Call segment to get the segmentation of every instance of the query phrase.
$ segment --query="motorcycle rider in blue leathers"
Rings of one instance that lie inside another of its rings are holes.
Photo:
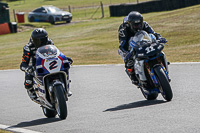
[[[28,43],[24,46],[23,51],[22,61],[20,67],[21,70],[25,72],[25,83],[24,81],[25,88],[26,88],[31,99],[35,99],[36,97],[35,90],[34,92],[33,85],[33,75],[34,67],[36,64],[36,58],[35,56],[37,48],[38,48],[44,45],[54,45],[53,41],[52,40],[48,38],[48,35],[45,29],[41,28],[35,28],[32,33]],[[72,59],[70,57],[67,57],[67,58],[72,65]],[[69,91],[68,94],[70,96],[72,95],[71,91]]]
[[[130,53],[129,48],[129,39],[135,35],[135,33],[139,31],[139,30],[143,30],[154,35],[158,41],[159,39],[161,43],[165,43],[168,41],[159,34],[154,31],[147,22],[143,21],[143,17],[140,13],[136,11],[132,11],[124,18],[123,22],[120,26],[118,31],[119,43],[119,47],[118,52],[119,54],[122,58],[125,64],[125,67],[126,69],[133,68],[134,63],[133,58],[131,58],[133,55],[133,53]],[[136,77],[134,70],[133,72],[129,73],[131,79],[133,84],[138,85],[138,81]]]

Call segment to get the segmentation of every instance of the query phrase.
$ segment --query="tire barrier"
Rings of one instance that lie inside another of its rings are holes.
[[[172,10],[186,7],[195,5],[200,4],[200,0],[155,0],[153,1],[144,2],[137,4],[129,4],[113,5],[109,6],[110,14],[111,17],[115,17],[124,16],[128,15],[131,11],[137,11],[141,13],[157,12],[162,11]]]
[[[4,24],[0,24],[0,35],[5,34],[11,33],[10,32],[10,28],[8,23],[2,23]]]

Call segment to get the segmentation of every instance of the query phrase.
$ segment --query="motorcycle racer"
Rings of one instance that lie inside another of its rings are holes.
[[[25,81],[24,83],[25,87],[28,91],[29,95],[31,99],[35,99],[36,97],[35,90],[34,92],[33,85],[33,77],[34,67],[36,64],[36,56],[35,58],[36,51],[38,48],[44,45],[54,45],[53,41],[49,38],[48,39],[48,35],[45,29],[41,28],[35,28],[32,33],[28,43],[24,46],[23,51],[22,61],[20,65],[20,69],[25,72]],[[67,57],[67,58],[72,65],[73,61],[70,57]],[[70,90],[68,95],[70,96],[72,95],[71,91]]]
[[[124,18],[123,22],[120,26],[118,31],[119,43],[119,47],[118,52],[119,54],[122,58],[125,64],[125,68],[128,69],[133,67],[134,62],[133,58],[131,58],[133,55],[133,53],[130,53],[129,48],[129,39],[135,35],[135,33],[141,30],[143,30],[154,35],[158,41],[159,39],[161,43],[165,43],[168,41],[160,35],[161,34],[156,33],[146,21],[143,21],[143,17],[140,13],[136,11],[132,11]],[[137,85],[138,83],[138,81],[135,75],[135,74],[133,70],[130,74],[130,78],[131,78],[133,84]]]

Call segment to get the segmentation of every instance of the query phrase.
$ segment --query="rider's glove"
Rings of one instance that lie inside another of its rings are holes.
[[[165,38],[161,37],[159,39],[160,44],[161,43],[167,43],[167,40]]]
[[[34,71],[33,66],[30,66],[26,68],[25,71],[27,73],[32,73]]]
[[[67,59],[71,65],[73,62],[73,60],[69,57],[67,57]]]

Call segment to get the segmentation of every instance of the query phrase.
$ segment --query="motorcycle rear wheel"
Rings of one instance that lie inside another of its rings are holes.
[[[53,110],[51,110],[45,107],[42,107],[43,112],[46,117],[49,118],[55,117],[57,114],[57,112]]]
[[[60,119],[66,119],[67,115],[67,106],[66,101],[64,96],[63,87],[62,85],[56,85],[54,89],[55,99],[55,103],[56,101],[55,106],[56,110]]]
[[[164,99],[168,101],[172,101],[171,100],[173,96],[172,89],[171,91],[171,86],[170,86],[168,78],[167,79],[165,72],[164,74],[164,70],[160,67],[162,66],[158,66],[154,68],[154,71],[157,79],[160,85],[159,89]]]

